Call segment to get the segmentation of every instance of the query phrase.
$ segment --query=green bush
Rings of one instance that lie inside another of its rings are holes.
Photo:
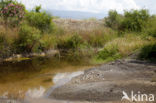
[[[23,25],[21,25],[21,27],[19,31],[19,36],[15,43],[16,44],[17,52],[24,53],[29,53],[34,51],[38,51],[37,50],[39,47],[39,40],[41,36],[41,32],[37,29],[33,27],[29,26],[25,24]]]
[[[156,17],[154,16],[152,17],[151,17],[150,21],[149,21],[145,30],[145,34],[146,33],[151,36],[156,37]]]
[[[88,55],[84,55],[83,50],[84,42],[81,36],[76,34],[72,35],[67,35],[64,37],[62,37],[58,40],[57,47],[59,49],[61,57],[62,57],[66,60],[73,61],[79,61],[83,59],[81,58],[84,58]]]
[[[148,10],[143,9],[141,10],[137,10],[125,11],[124,14],[124,18],[122,23],[120,29],[124,31],[134,31],[139,32],[143,30],[144,29],[145,29],[147,23],[150,18],[150,16]]]
[[[109,59],[113,60],[116,59],[120,58],[121,56],[119,53],[119,51],[117,47],[118,46],[112,46],[110,47],[106,47],[98,53],[97,58],[100,59],[104,60]]]
[[[33,26],[37,28],[43,32],[48,32],[46,31],[50,32],[53,28],[52,20],[51,16],[47,14],[44,12],[38,12],[30,11],[32,12],[27,12],[26,15],[26,20],[28,21],[29,25]]]
[[[57,40],[56,36],[52,35],[45,34],[45,36],[44,34],[40,40],[40,47],[42,51],[45,51],[50,49],[54,49],[55,48],[57,44]]]
[[[141,53],[140,53],[139,57],[143,59],[148,59],[152,60],[152,59],[156,60],[156,43],[152,44],[150,44],[145,46],[141,49]]]
[[[106,26],[107,26],[113,29],[118,29],[119,28],[121,23],[123,19],[123,16],[119,14],[118,14],[116,10],[113,10],[109,11],[108,17],[105,18],[105,20]]]
[[[78,35],[76,34],[74,35],[70,36],[72,37],[67,37],[63,38],[58,42],[57,47],[58,49],[62,49],[66,50],[73,49],[74,50],[80,48],[80,47],[83,43],[83,39]]]

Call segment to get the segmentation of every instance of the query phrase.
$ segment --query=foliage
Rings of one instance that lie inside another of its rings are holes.
[[[7,2],[2,2],[4,3],[3,6],[1,6],[0,12],[2,17],[4,20],[6,25],[9,25],[9,23],[12,27],[12,25],[15,26],[19,24],[20,22],[24,17],[25,11],[25,7],[23,5],[16,2],[10,1],[5,1]]]
[[[104,47],[104,49],[98,53],[98,54],[97,58],[100,59],[104,60],[109,59],[114,59],[112,60],[120,58],[121,56],[119,53],[118,47],[116,46],[111,46],[109,47]]]
[[[105,18],[105,20],[106,26],[111,27],[113,29],[120,31],[130,31],[139,32],[144,30],[148,21],[150,20],[150,15],[148,11],[149,10],[143,9],[139,10],[134,10],[128,11],[124,11],[124,15],[121,15],[116,12],[118,11],[113,10],[109,11],[109,13],[108,17]]]
[[[11,45],[9,41],[5,35],[4,33],[0,33],[0,58],[4,58],[9,57],[12,53],[12,51],[11,48],[12,50]]]
[[[154,43],[144,46],[141,50],[141,52],[139,56],[139,57],[143,59],[151,59],[149,60],[155,59],[156,61],[156,43]]]
[[[48,32],[52,30],[53,28],[52,20],[51,16],[44,12],[38,12],[30,11],[32,12],[27,12],[26,15],[26,20],[28,21],[29,25],[33,26],[37,28],[43,32],[48,31]]]
[[[36,6],[35,8],[35,12],[40,12],[41,8],[41,4],[40,6]]]
[[[124,31],[134,31],[139,32],[143,30],[146,26],[146,24],[148,21],[150,17],[148,10],[144,9],[140,10],[136,10],[126,11],[124,13],[124,18],[122,23],[120,29]]]
[[[110,28],[118,30],[117,29],[119,28],[123,18],[122,15],[118,14],[116,10],[112,10],[110,11],[109,12],[108,17],[105,18],[105,20],[106,26],[110,27]]]
[[[88,32],[87,31],[83,32],[81,32],[79,33],[87,44],[92,47],[94,47],[99,48],[104,46],[106,42],[107,42],[117,37],[117,33],[113,30],[109,28],[97,28],[99,29],[94,29]]]
[[[29,53],[34,51],[32,50],[37,51],[35,50],[33,49],[37,49],[39,48],[38,46],[40,45],[38,45],[40,37],[41,37],[41,32],[37,29],[33,27],[26,25],[21,25],[19,32],[19,36],[15,43],[16,44],[17,52],[25,53]]]
[[[57,40],[56,36],[50,35],[49,34],[45,34],[45,36],[44,34],[40,40],[39,39],[40,43],[40,47],[42,51],[45,51],[50,49],[54,49],[56,47],[57,41]]]
[[[114,39],[109,42],[106,43],[103,50],[102,50],[97,54],[97,58],[105,61],[105,60],[107,61],[114,60],[119,58],[128,56],[132,54],[132,53],[146,45],[151,43],[150,41],[146,40],[145,40],[139,35],[134,34],[136,33],[128,33],[130,34],[126,34],[122,37],[118,37]]]
[[[71,61],[77,61],[82,60],[80,59],[84,56],[82,50],[81,51],[83,44],[84,46],[84,42],[81,36],[76,34],[72,35],[68,36],[70,35],[68,35],[64,37],[62,37],[58,40],[57,45],[58,50],[59,48],[60,54],[60,55],[64,57],[64,59]]]
[[[80,48],[80,47],[83,43],[83,41],[81,37],[79,35],[75,34],[76,35],[73,35],[70,37],[61,38],[57,45],[58,50],[59,49],[63,49],[67,50],[72,49],[74,50]]]
[[[13,4],[18,3],[16,1],[12,0],[1,0],[0,3],[0,10],[8,5],[8,4],[13,3]]]
[[[154,16],[152,17],[151,18],[147,24],[147,26],[145,30],[146,33],[151,36],[156,37],[156,17]]]

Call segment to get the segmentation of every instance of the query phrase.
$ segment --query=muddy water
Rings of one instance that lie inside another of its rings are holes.
[[[69,101],[58,100],[50,98],[49,97],[51,94],[55,89],[60,87],[68,82],[73,78],[82,74],[84,74],[84,71],[79,71],[75,72],[61,73],[56,74],[53,78],[54,85],[50,88],[46,90],[44,87],[41,87],[37,89],[38,88],[33,89],[29,89],[26,93],[26,94],[23,100],[24,103],[69,103]]]
[[[77,62],[64,60],[52,57],[36,57],[38,58],[34,58],[21,61],[7,62],[0,63],[0,95],[16,98],[24,98],[26,93],[30,94],[31,92],[32,96],[34,92],[32,91],[37,91],[36,93],[40,95],[42,95],[49,87],[50,89],[48,90],[52,92],[53,88],[51,88],[54,83],[59,85],[57,85],[57,86],[61,85],[69,80],[74,76],[78,75],[82,73],[81,71],[88,68],[92,66],[86,61]],[[60,80],[64,81],[60,83],[62,84],[58,84],[58,81]],[[74,74],[69,74],[72,72],[77,72]],[[62,79],[66,77],[67,78],[63,80]],[[39,93],[38,91],[39,89]]]

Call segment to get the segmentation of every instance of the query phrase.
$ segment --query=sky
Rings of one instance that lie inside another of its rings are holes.
[[[156,5],[156,0],[17,0],[17,1],[21,2],[26,5],[27,10],[28,9],[30,9],[34,8],[34,6],[38,5],[42,5],[42,8],[46,10],[57,10],[74,11],[89,12],[94,13],[98,13],[107,12],[112,9],[116,9],[119,13],[123,13],[124,10],[137,9],[144,8],[149,9],[150,13],[155,14],[156,14],[156,8],[155,3]]]

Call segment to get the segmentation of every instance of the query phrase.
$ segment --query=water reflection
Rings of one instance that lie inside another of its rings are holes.
[[[90,67],[89,63],[87,61],[83,61],[83,59],[81,62],[69,61],[53,57],[37,57],[35,58],[34,58],[22,61],[10,62],[6,62],[0,63],[0,95],[1,95],[6,92],[10,93],[10,95],[18,96],[17,93],[17,92],[21,91],[24,93],[30,88],[34,88],[42,86],[46,88],[48,88],[52,86],[53,84],[52,80],[53,76],[57,74],[58,73],[62,73],[78,71],[82,69],[85,69]]]
[[[65,73],[60,73],[56,74],[53,78],[53,82],[55,83],[54,86],[53,85],[50,89],[46,90],[46,89],[42,87],[33,89],[29,89],[26,93],[26,95],[24,99],[25,102],[28,103],[34,103],[38,100],[46,102],[48,101],[50,102],[54,102],[54,101],[56,102],[56,100],[50,99],[48,98],[53,91],[55,89],[63,85],[68,82],[73,78],[79,75],[84,74],[84,72],[82,71],[77,71],[79,72]],[[65,102],[69,103],[66,101],[61,101],[64,103],[64,102],[67,103]],[[36,103],[41,103],[43,102],[39,102],[39,101]],[[59,101],[56,103],[60,103],[60,101]]]

